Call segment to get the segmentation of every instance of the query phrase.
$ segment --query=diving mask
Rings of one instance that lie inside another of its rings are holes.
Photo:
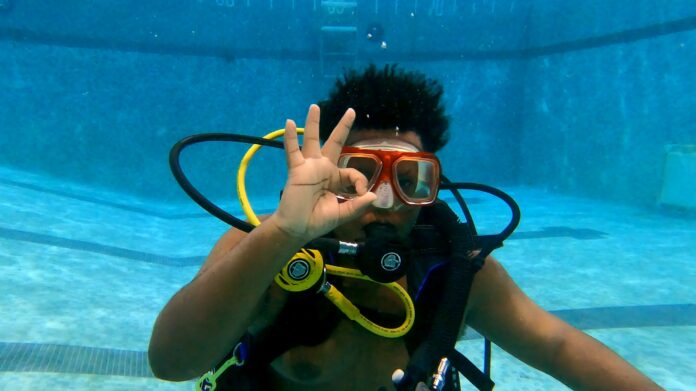
[[[370,139],[360,141],[350,146],[344,146],[337,163],[339,168],[353,168],[364,174],[368,181],[367,189],[376,193],[379,198],[372,204],[379,208],[393,208],[397,197],[403,204],[421,206],[433,203],[437,196],[440,180],[440,162],[433,153],[419,151],[414,145],[397,139]],[[352,185],[342,188],[338,193],[339,198],[348,199],[358,196],[356,190]]]

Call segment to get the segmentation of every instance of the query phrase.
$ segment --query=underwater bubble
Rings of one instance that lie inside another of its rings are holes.
[[[367,29],[366,36],[369,41],[378,41],[382,40],[384,35],[384,30],[380,23],[374,22],[373,22],[368,25]]]

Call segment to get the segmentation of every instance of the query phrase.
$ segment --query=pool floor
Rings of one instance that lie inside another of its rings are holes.
[[[153,321],[166,301],[195,274],[208,251],[227,227],[190,203],[164,206],[129,197],[67,183],[33,174],[0,167],[0,313],[0,389],[105,389],[192,390],[193,382],[171,383],[155,379],[149,371],[146,352]],[[519,202],[523,216],[518,230],[495,254],[522,289],[543,307],[608,345],[668,390],[696,390],[696,290],[696,218],[669,211],[647,210],[546,192],[542,189],[518,187],[504,189]],[[563,385],[494,347],[491,371],[498,390],[564,390]],[[505,225],[508,213],[486,197],[471,196],[470,202],[481,231],[494,230]],[[458,348],[480,366],[484,341],[471,331],[458,343]],[[260,211],[272,206],[262,203]]]

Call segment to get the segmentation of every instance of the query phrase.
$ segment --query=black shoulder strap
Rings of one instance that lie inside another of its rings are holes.
[[[488,375],[480,371],[480,369],[473,364],[467,357],[455,349],[452,349],[447,356],[452,366],[453,366],[463,375],[479,390],[492,390],[495,384]]]
[[[481,390],[491,389],[494,383],[470,361],[454,349],[474,275],[483,264],[483,258],[470,258],[460,249],[473,248],[473,239],[467,225],[459,222],[455,213],[444,202],[440,201],[433,206],[424,208],[421,212],[418,223],[430,227],[446,226],[441,232],[448,244],[438,243],[438,247],[455,250],[438,263],[421,259],[414,262],[415,268],[409,275],[409,291],[416,301],[416,323],[411,331],[406,337],[406,344],[411,356],[405,379],[396,386],[400,390],[412,390],[416,383],[430,376],[429,370],[437,367],[438,361],[443,357],[450,359],[451,364],[474,385]],[[490,360],[490,353],[486,350],[486,363]],[[423,238],[427,229],[418,234]],[[419,270],[427,267],[427,271]]]

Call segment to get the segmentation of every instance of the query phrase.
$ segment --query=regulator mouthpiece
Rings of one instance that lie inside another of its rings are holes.
[[[375,281],[383,283],[393,282],[405,275],[410,264],[411,253],[411,249],[409,245],[404,239],[400,237],[395,226],[383,223],[371,223],[364,227],[366,235],[366,241],[359,249],[356,260],[361,271]]]

